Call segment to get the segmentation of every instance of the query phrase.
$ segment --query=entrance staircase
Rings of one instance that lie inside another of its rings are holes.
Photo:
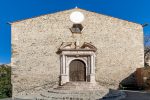
[[[67,83],[61,86],[59,86],[56,88],[54,89],[61,90],[98,90],[103,88],[105,88],[95,83],[94,84],[89,82],[67,82]]]
[[[27,98],[29,99],[20,99],[21,97],[17,99],[17,98],[14,100],[99,100],[106,95],[109,91],[109,90],[103,87],[96,84],[94,84],[87,82],[69,82],[61,86],[59,86],[53,89],[49,89],[48,91],[43,92],[43,91],[36,95],[29,96],[32,97],[31,99]]]
[[[105,88],[95,83],[96,84],[94,84],[87,82],[69,82],[61,86],[55,87],[57,88],[49,89],[49,90],[44,92],[44,91],[41,92],[36,95],[37,94],[33,95],[28,95],[28,98],[27,96],[23,97],[16,98],[13,100],[122,100],[120,99],[125,98],[125,96],[124,92],[120,91],[113,91]]]
[[[66,83],[66,84],[62,86],[58,86],[57,88],[50,90],[46,92],[41,93],[40,95],[41,96],[35,99],[37,100],[97,100],[101,98],[108,93],[109,90],[103,87],[96,84],[94,84],[87,82],[70,82]]]

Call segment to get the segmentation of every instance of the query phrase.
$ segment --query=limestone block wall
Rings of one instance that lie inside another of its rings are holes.
[[[31,93],[36,91],[35,88],[39,88],[49,84],[51,88],[55,84],[57,85],[59,81],[60,69],[60,56],[56,53],[62,42],[75,42],[77,39],[82,45],[84,41],[85,42],[91,42],[97,48],[96,57],[96,81],[100,84],[106,87],[111,88],[109,87],[117,88],[119,83],[127,77],[137,69],[135,68],[144,67],[143,32],[142,26],[138,24],[126,21],[111,17],[80,9],[73,9],[51,14],[49,14],[37,17],[16,22],[11,24],[12,40],[12,63],[11,61],[12,69],[12,76],[13,92],[13,96],[22,93]],[[73,24],[69,18],[70,14],[74,11],[80,11],[85,15],[85,20],[81,23],[84,28],[81,34],[72,34],[69,28],[71,28]]]

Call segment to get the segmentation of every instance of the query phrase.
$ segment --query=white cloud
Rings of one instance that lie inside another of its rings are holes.
[[[0,62],[0,65],[4,64]]]

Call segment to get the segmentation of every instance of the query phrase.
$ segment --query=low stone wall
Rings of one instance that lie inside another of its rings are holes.
[[[142,87],[147,90],[148,89],[150,89],[150,68],[145,68],[147,67],[143,68],[138,68],[136,71],[136,75],[137,83],[139,87]]]

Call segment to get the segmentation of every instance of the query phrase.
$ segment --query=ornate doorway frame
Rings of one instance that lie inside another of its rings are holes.
[[[95,56],[96,58],[95,54],[96,50],[97,50],[95,46],[94,46],[90,43],[86,43],[86,42],[81,46],[77,45],[77,43],[75,42],[68,42],[70,43],[63,42],[59,49],[57,53],[61,54],[60,55],[60,85],[62,85],[68,82],[69,82],[69,66],[71,62],[72,61],[77,59],[83,61],[85,63],[86,69],[86,82],[95,83]]]

